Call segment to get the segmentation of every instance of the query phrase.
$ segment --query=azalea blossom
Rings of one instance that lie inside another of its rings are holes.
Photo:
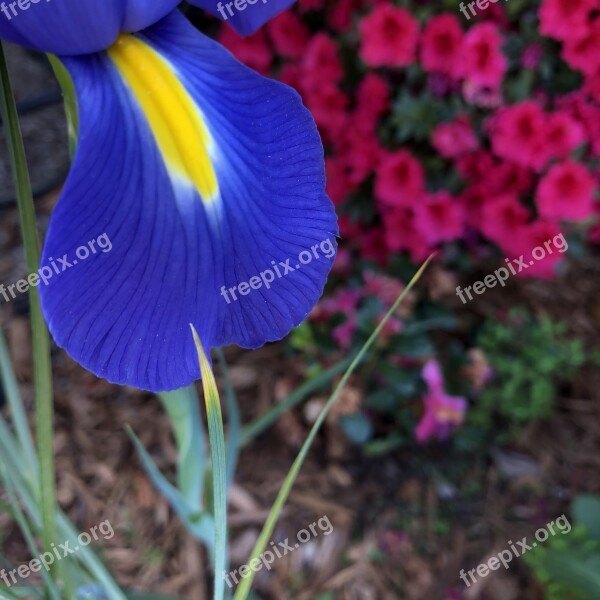
[[[467,401],[461,397],[454,397],[447,394],[444,389],[443,375],[439,363],[435,360],[430,360],[425,365],[422,371],[422,376],[427,385],[428,390],[423,400],[424,404],[424,413],[415,430],[415,436],[418,442],[423,444],[433,439],[443,441],[447,439],[457,427],[462,424],[467,407]]]

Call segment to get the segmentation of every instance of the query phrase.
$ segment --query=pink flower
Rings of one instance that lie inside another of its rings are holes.
[[[303,56],[301,65],[303,74],[303,82],[305,89],[310,89],[321,86],[326,82],[336,84],[340,82],[343,76],[343,67],[338,55],[338,48],[335,42],[325,33],[317,33],[310,41],[303,52]]]
[[[543,0],[539,10],[540,26],[539,30],[542,35],[554,38],[560,40],[566,40],[581,37],[586,24],[592,11],[598,8],[596,0]]]
[[[364,229],[358,239],[359,245],[359,250],[362,257],[372,260],[383,268],[388,266],[389,253],[381,232],[379,228]]]
[[[540,106],[535,101],[529,100],[510,106],[501,108],[488,123],[488,127],[493,150],[496,155],[504,159],[538,171],[542,170],[550,158],[550,150],[548,146],[548,118]]]
[[[362,298],[361,293],[357,290],[349,288],[341,288],[332,296],[319,302],[312,311],[310,315],[311,320],[318,321],[323,321],[334,315],[339,314],[352,315],[356,310],[358,304]]]
[[[443,441],[447,439],[457,427],[462,424],[467,407],[467,401],[462,397],[449,396],[445,391],[443,377],[439,363],[434,360],[430,360],[425,365],[422,371],[422,376],[428,386],[428,391],[423,400],[424,404],[424,415],[415,430],[415,437],[419,443],[423,444],[432,439]]]
[[[456,167],[459,174],[462,178],[472,183],[477,183],[487,179],[490,170],[497,164],[491,154],[483,150],[478,150],[459,157],[456,163]]]
[[[375,67],[382,66],[407,66],[415,61],[419,32],[419,24],[409,11],[387,4],[375,8],[370,14],[363,18],[360,24],[361,46],[360,53],[363,60],[367,65]]]
[[[347,95],[343,92],[333,83],[327,82],[327,84],[317,89],[314,89],[307,93],[306,98],[306,103],[321,131],[332,139],[334,139],[339,135],[346,125],[347,119],[346,109],[349,101]]]
[[[596,18],[592,23],[585,26],[582,30],[582,34],[575,37],[571,37],[567,39],[563,47],[562,57],[573,69],[578,70],[586,75],[591,76],[597,73],[600,68],[600,18]]]
[[[444,158],[456,158],[468,152],[476,150],[479,144],[476,136],[469,122],[467,117],[463,115],[452,121],[447,123],[443,123],[437,126],[432,133],[432,145]]]
[[[528,211],[518,200],[515,196],[508,194],[489,198],[483,206],[480,228],[481,233],[488,239],[496,244],[506,252],[514,248],[515,240],[525,226],[529,217]]]
[[[310,33],[308,29],[301,19],[296,14],[291,11],[283,11],[268,23],[267,27],[269,35],[277,52],[281,55],[287,58],[296,59],[301,57],[304,51],[310,37]]]
[[[303,87],[301,81],[302,80],[301,71],[300,67],[297,64],[289,63],[284,65],[278,75],[278,80],[283,83],[292,87],[300,93],[304,92],[303,91]]]
[[[483,207],[489,197],[489,192],[485,184],[477,183],[466,188],[459,196],[459,200],[463,207],[463,212],[466,224],[469,228],[477,230],[481,227],[481,216]]]
[[[421,163],[411,154],[406,150],[400,150],[383,157],[377,170],[375,184],[375,197],[379,202],[392,206],[409,206],[415,203],[423,194],[425,189],[424,172]]]
[[[328,25],[334,30],[340,32],[345,32],[352,26],[352,18],[355,13],[363,9],[366,3],[365,0],[338,0],[335,2],[330,2],[331,6],[328,16]]]
[[[572,160],[568,160],[552,167],[539,183],[536,194],[536,204],[540,215],[545,218],[553,220],[569,220],[573,221],[584,220],[592,215],[595,195],[597,188],[594,178],[583,165]]]
[[[548,122],[547,139],[549,154],[554,158],[566,158],[576,149],[583,144],[586,140],[585,132],[581,124],[571,116],[565,112],[556,112],[548,116]]]
[[[464,75],[467,85],[471,84],[478,89],[489,89],[496,90],[500,88],[508,65],[507,60],[502,51],[503,39],[497,27],[491,23],[482,23],[472,27],[465,36],[463,53],[464,59]]]
[[[424,69],[429,72],[445,74],[454,79],[460,78],[464,59],[463,50],[463,32],[457,16],[445,13],[430,19],[424,29],[421,44],[421,62]]]
[[[237,58],[246,65],[264,75],[268,74],[272,63],[272,53],[267,42],[264,30],[260,30],[252,36],[244,38],[240,37],[232,28],[227,26],[220,29],[218,37],[219,42],[224,46]]]
[[[519,196],[527,192],[531,189],[535,178],[533,173],[529,170],[515,163],[504,162],[498,165],[494,165],[489,171],[484,185],[487,187],[488,195],[507,194],[512,194]]]
[[[346,321],[342,324],[332,329],[332,336],[334,340],[338,345],[341,350],[347,351],[351,348],[354,335],[358,325],[357,318],[353,315],[348,317]]]
[[[417,229],[423,236],[427,243],[433,246],[439,243],[455,240],[462,236],[464,229],[464,216],[461,203],[447,192],[439,192],[424,197],[415,207],[415,225]]]
[[[383,152],[380,146],[379,139],[374,132],[367,133],[355,127],[348,127],[338,135],[334,141],[334,145],[338,156],[345,167],[347,176],[349,181],[353,186],[357,186],[363,182],[375,169]]]
[[[581,92],[577,91],[560,98],[558,105],[565,111],[579,122],[584,128],[586,137],[590,143],[594,154],[600,157],[600,108],[593,103]]]
[[[399,252],[404,250],[409,252],[411,257],[414,262],[420,262],[426,258],[430,254],[431,249],[420,232],[416,229],[413,208],[395,208],[385,215],[384,222],[384,239],[387,247],[390,252]]]
[[[390,91],[388,85],[383,78],[372,72],[369,72],[360,83],[356,95],[356,107],[354,111],[353,118],[356,128],[365,133],[373,133],[381,116],[389,110],[390,104]]]
[[[567,247],[563,236],[557,224],[549,221],[539,220],[528,225],[521,230],[515,245],[516,251],[507,254],[512,257],[524,256],[524,262],[528,265],[526,269],[521,270],[517,269],[517,276],[523,278],[534,278],[551,280],[555,278],[557,265],[564,260]],[[552,243],[557,237],[562,239],[560,245]]]

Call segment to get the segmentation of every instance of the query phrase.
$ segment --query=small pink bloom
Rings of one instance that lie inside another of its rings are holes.
[[[327,84],[317,89],[312,90],[306,94],[306,103],[321,131],[331,139],[335,139],[342,131],[346,125],[348,116],[346,110],[349,101],[347,95],[333,83],[327,82]]]
[[[485,183],[489,195],[508,194],[513,194],[519,196],[529,191],[533,185],[535,177],[532,171],[515,163],[505,162],[493,166],[488,173]]]
[[[416,50],[419,34],[419,24],[409,11],[386,4],[377,7],[360,22],[361,47],[360,54],[366,64],[373,67],[384,66],[408,66],[416,60]]]
[[[502,51],[503,39],[498,29],[494,24],[488,22],[472,26],[466,34],[463,53],[464,59],[464,76],[467,82],[479,89],[487,89],[498,90],[502,83],[508,64],[507,60]]]
[[[421,44],[421,64],[426,71],[434,73],[442,73],[454,79],[460,78],[464,61],[463,40],[464,35],[459,20],[455,15],[445,13],[430,19],[424,29]]]
[[[467,408],[467,401],[462,397],[449,396],[445,391],[443,377],[439,363],[434,360],[430,360],[425,365],[422,371],[422,376],[428,386],[428,391],[423,400],[424,404],[424,414],[415,431],[415,437],[421,445],[432,439],[443,441],[449,438],[455,429],[462,424]]]
[[[458,172],[461,177],[471,183],[478,183],[486,180],[490,170],[494,167],[496,163],[492,155],[483,150],[478,150],[459,157],[456,163],[456,167]]]
[[[270,21],[267,25],[267,29],[270,37],[277,52],[282,56],[287,58],[296,59],[302,56],[306,46],[310,37],[310,32],[302,20],[293,12],[288,10],[282,12]]]
[[[360,253],[363,257],[374,261],[383,268],[386,268],[388,264],[389,253],[383,237],[379,228],[371,228],[363,231],[358,238]]]
[[[338,156],[345,167],[348,179],[353,186],[357,186],[363,182],[368,176],[372,174],[378,164],[383,151],[380,146],[379,139],[374,132],[368,133],[362,131],[355,127],[348,127],[341,132],[334,141]]]
[[[597,189],[596,183],[592,175],[582,164],[572,160],[568,160],[552,167],[540,182],[536,194],[536,203],[540,216],[552,220],[567,220],[576,221],[583,220],[591,216],[593,212],[594,200]]]
[[[466,153],[476,150],[479,144],[476,136],[466,116],[462,115],[453,121],[447,123],[443,123],[437,126],[432,133],[432,145],[444,158],[457,158]]]
[[[346,321],[332,330],[332,336],[334,340],[342,350],[346,351],[350,349],[352,345],[352,341],[358,325],[356,317],[353,315],[348,317]]]
[[[306,89],[322,86],[324,82],[338,84],[341,80],[343,76],[343,67],[338,55],[338,47],[334,40],[325,33],[319,33],[310,40],[307,46],[303,49],[301,66],[304,80],[303,82]]]
[[[458,200],[445,191],[424,196],[415,206],[415,225],[429,245],[433,246],[439,243],[450,241],[460,238],[464,230],[464,216],[461,204]]]
[[[420,162],[406,150],[400,150],[383,157],[377,171],[375,183],[375,198],[383,204],[391,206],[411,206],[423,195],[425,188],[424,171]]]
[[[459,200],[462,204],[467,226],[477,231],[481,227],[482,211],[484,205],[489,197],[489,190],[485,184],[477,183],[466,188],[459,196]]]
[[[582,36],[590,15],[598,6],[596,0],[543,0],[539,10],[540,25],[539,30],[542,35],[561,40],[573,39]]]
[[[595,155],[600,156],[600,108],[595,104],[581,91],[577,91],[560,98],[558,104],[562,110],[566,111],[571,116],[577,120],[584,128],[585,136],[591,145],[592,151]]]
[[[600,68],[600,18],[596,18],[592,23],[586,25],[582,31],[582,35],[568,38],[563,47],[562,57],[573,69],[578,70],[589,76],[594,75]]]
[[[528,268],[523,270],[517,269],[517,276],[523,278],[554,279],[556,275],[556,267],[564,260],[566,253],[566,247],[562,242],[556,245],[563,248],[563,252],[559,252],[552,241],[556,238],[563,235],[555,222],[539,220],[528,225],[521,230],[515,244],[515,251],[507,253],[509,257],[514,258],[523,255]],[[546,242],[550,242],[551,253],[546,246]]]
[[[343,314],[350,316],[354,314],[357,306],[362,297],[360,291],[349,288],[340,288],[334,295],[319,302],[312,311],[310,315],[311,320],[319,321],[323,321],[336,314]]]
[[[542,170],[550,158],[550,149],[548,145],[548,117],[536,101],[528,100],[514,105],[501,108],[488,123],[489,132],[494,153],[501,158],[538,171]]]
[[[340,32],[345,32],[351,28],[353,19],[353,15],[362,10],[366,4],[366,0],[336,0],[336,2],[327,2],[331,5],[327,20],[330,27],[334,30]]]
[[[549,146],[549,152],[553,158],[566,158],[576,149],[583,144],[586,140],[585,132],[581,124],[566,112],[556,112],[548,116],[548,121],[547,142]]]
[[[369,134],[374,134],[379,118],[388,111],[390,107],[390,92],[389,87],[385,80],[373,72],[369,72],[363,79],[359,85],[356,95],[356,107],[353,114],[354,127],[362,132]]]
[[[425,240],[423,235],[416,229],[413,208],[395,208],[385,215],[384,222],[384,238],[386,245],[390,252],[408,251],[411,257],[414,262],[420,262],[426,258],[431,252],[431,248]]]
[[[528,211],[518,200],[515,196],[508,194],[489,198],[483,206],[480,230],[485,237],[496,244],[506,252],[514,249],[516,236],[518,237],[528,221],[529,215]]]

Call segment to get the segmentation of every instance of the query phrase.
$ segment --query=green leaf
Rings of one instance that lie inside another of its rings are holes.
[[[590,495],[580,495],[575,498],[572,507],[572,514],[576,523],[584,526],[589,536],[594,539],[600,541],[600,498]]]
[[[350,440],[356,444],[363,444],[371,438],[373,434],[373,427],[371,422],[365,414],[365,413],[361,411],[351,415],[342,416],[340,419],[340,425]]]
[[[587,595],[590,600],[597,600],[600,596],[600,554],[584,560],[570,553],[548,550],[543,562],[546,569],[551,573],[553,579]]]
[[[195,386],[192,385],[178,390],[159,394],[162,403],[169,416],[174,431],[178,453],[177,478],[178,488],[185,502],[192,511],[198,512],[202,511],[202,503],[203,485],[206,467],[205,460],[205,443],[204,434],[199,407],[199,401]]]
[[[212,465],[212,483],[214,498],[215,546],[214,557],[214,600],[223,600],[225,582],[223,576],[226,572],[227,556],[227,471],[224,430],[219,393],[211,366],[195,328],[190,324],[199,359],[208,423]]]
[[[32,335],[37,449],[39,465],[39,494],[41,501],[43,549],[51,552],[51,544],[55,542],[57,530],[55,519],[57,506],[56,499],[55,468],[53,450],[53,432],[54,420],[52,379],[49,334],[41,310],[40,296],[37,287],[29,286],[29,297]],[[15,184],[18,210],[27,267],[30,273],[36,273],[39,267],[40,254],[35,211],[23,141],[15,102],[4,53],[4,46],[0,42],[0,114],[4,127],[12,174]],[[50,570],[52,576],[61,569],[60,562]]]

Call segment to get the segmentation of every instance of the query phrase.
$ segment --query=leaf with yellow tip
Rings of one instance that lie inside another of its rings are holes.
[[[192,324],[190,326],[197,350],[202,379],[207,414],[211,454],[214,502],[215,542],[214,571],[215,575],[214,586],[214,600],[224,600],[224,581],[223,574],[225,574],[227,538],[227,473],[223,421],[219,394],[211,364],[206,354],[199,336]]]

